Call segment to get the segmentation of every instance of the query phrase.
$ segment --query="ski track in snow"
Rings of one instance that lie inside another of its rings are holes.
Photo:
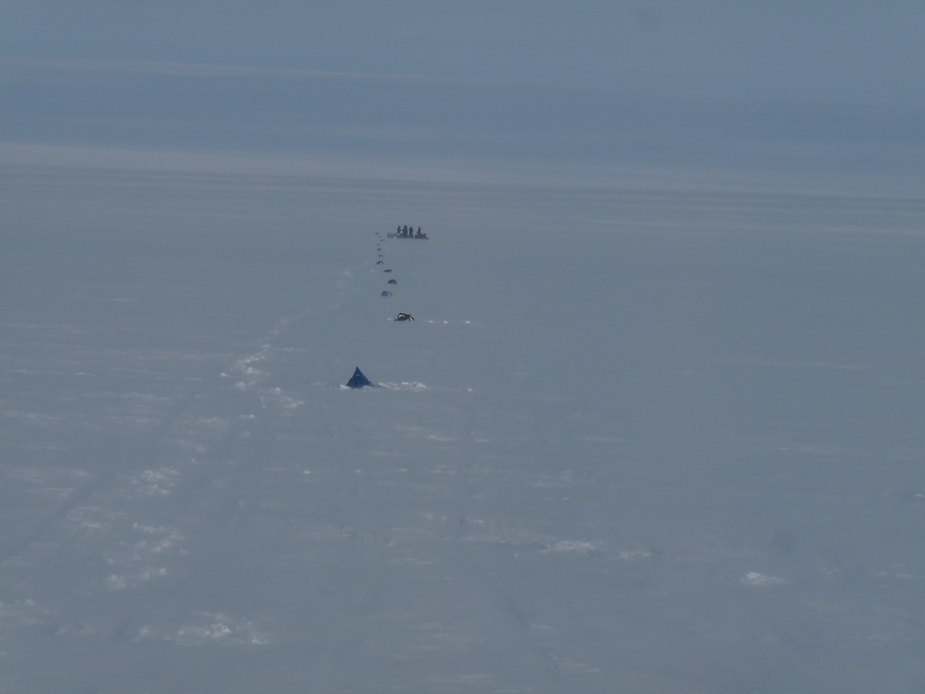
[[[296,394],[273,381],[272,364],[274,356],[285,356],[287,350],[275,344],[292,323],[306,318],[302,315],[283,317],[256,343],[256,348],[234,359],[218,376],[233,389],[252,396],[252,406],[235,413],[210,413],[203,403],[195,405],[192,410],[175,412],[171,418],[178,458],[167,464],[88,481],[79,496],[74,486],[64,486],[49,480],[47,474],[27,469],[18,471],[19,481],[30,484],[35,493],[74,500],[63,508],[63,528],[84,551],[97,547],[100,568],[87,588],[108,591],[140,590],[148,583],[167,580],[173,570],[167,565],[182,566],[184,557],[189,554],[185,534],[179,527],[157,524],[151,520],[159,517],[156,501],[173,495],[187,484],[183,479],[199,469],[220,440],[248,436],[250,428],[264,418],[287,416],[305,403],[303,394]],[[138,627],[136,639],[172,640],[183,646],[209,645],[242,646],[267,645],[272,638],[246,618],[230,617],[224,612],[199,611],[190,616],[190,622],[174,627],[146,624]],[[110,416],[110,421],[141,427],[156,426],[160,418],[151,408],[171,407],[170,399],[141,393],[116,396],[137,398],[134,414]],[[33,613],[32,622],[51,618],[31,599],[5,605],[3,613],[8,622],[25,622],[24,614]],[[340,310],[354,290],[355,272],[345,269],[338,277],[332,311]],[[424,383],[411,381],[379,384],[390,391],[421,392],[429,389]],[[96,631],[91,625],[64,625],[59,627],[59,633],[86,636]],[[78,496],[94,502],[109,497],[111,502],[103,506],[83,503]],[[86,474],[62,470],[61,481]],[[169,440],[172,434],[162,429],[160,434]],[[38,422],[40,415],[26,414]]]
[[[143,589],[147,583],[168,581],[173,571],[181,571],[192,550],[187,537],[195,533],[179,525],[158,524],[157,500],[168,503],[173,496],[191,494],[184,487],[196,484],[204,466],[214,466],[218,460],[214,451],[225,441],[248,438],[263,421],[292,416],[305,402],[306,395],[288,389],[274,376],[274,365],[294,352],[277,344],[288,328],[305,316],[282,317],[263,337],[255,341],[255,348],[232,360],[219,375],[219,389],[231,389],[247,396],[242,402],[250,404],[236,412],[209,412],[209,399],[191,401],[191,409],[172,415],[174,433],[162,431],[163,438],[175,440],[176,460],[111,479],[110,506],[77,504],[66,513],[66,526],[84,547],[100,546],[101,568],[93,582],[101,590],[121,592]],[[456,523],[460,529],[454,533],[460,543],[488,542],[510,547],[516,553],[573,555],[584,558],[610,552],[600,541],[563,539],[506,525],[504,521],[465,516],[455,519],[440,512],[436,509],[417,513],[415,525],[390,527],[381,537],[378,532],[351,526],[324,527],[303,534],[317,542],[374,542],[388,549],[395,565],[429,566],[426,545],[445,536],[446,529]],[[229,611],[195,611],[176,625],[144,623],[136,627],[135,640],[171,641],[182,646],[266,646],[275,640],[266,627],[245,616],[229,616]],[[426,427],[403,427],[413,446],[456,447],[462,438],[484,446],[489,440],[467,429],[462,432],[431,431]],[[352,290],[353,272],[346,271],[339,274],[332,310],[339,310]],[[431,388],[417,381],[379,383],[385,391],[422,393]],[[615,550],[612,555],[623,562],[649,556],[645,551]],[[89,635],[94,627],[63,625],[60,633]],[[457,466],[436,464],[430,474],[458,475]],[[330,421],[331,437],[341,438],[341,426]],[[470,457],[466,466],[478,467],[478,457]],[[106,496],[106,489],[97,489],[92,497]],[[393,483],[383,477],[379,483],[388,488]],[[272,469],[285,474],[291,470],[285,466]],[[402,479],[407,471],[400,467],[395,474]],[[357,469],[354,474],[382,474]],[[539,628],[524,633],[544,634]],[[591,665],[578,668],[596,671]],[[310,477],[311,469],[301,473]],[[444,647],[455,648],[450,641]]]
[[[298,340],[360,306],[381,322],[392,321],[408,296],[403,263],[396,261],[367,281],[370,262],[361,258],[336,275],[320,310],[266,316],[270,327],[236,354],[134,349],[87,348],[77,359],[67,351],[47,358],[74,383],[56,412],[19,402],[4,414],[33,433],[24,457],[2,479],[30,516],[11,530],[0,557],[0,653],[25,634],[49,634],[64,640],[83,639],[242,653],[305,646],[309,662],[349,665],[374,657],[390,686],[405,683],[409,666],[428,691],[546,691],[547,680],[576,691],[600,691],[613,682],[613,643],[628,651],[663,634],[657,627],[644,632],[650,611],[676,632],[722,645],[739,636],[786,650],[810,637],[773,617],[780,604],[800,604],[802,613],[845,623],[886,644],[918,640],[918,628],[889,605],[859,617],[843,604],[853,581],[884,591],[909,590],[923,580],[920,562],[890,563],[864,572],[836,552],[798,565],[787,532],[768,541],[779,549],[757,551],[733,531],[721,537],[681,522],[666,531],[640,532],[634,510],[648,503],[677,504],[679,520],[694,513],[683,488],[702,484],[679,463],[678,470],[638,471],[626,459],[645,460],[650,443],[586,423],[589,413],[561,413],[552,387],[527,406],[516,400],[486,407],[470,386],[392,379],[357,393],[338,383],[298,377],[310,355]],[[67,432],[126,433],[100,455],[118,464],[97,465],[93,458],[44,464],[67,451]],[[738,616],[734,638],[709,628],[690,599],[693,591]],[[726,360],[738,366],[823,366],[826,371],[865,372],[853,362],[753,359]],[[486,328],[484,322],[421,316],[397,329],[437,331],[442,326],[472,332]],[[846,449],[799,442],[786,447],[765,439],[759,448],[846,459]],[[376,259],[402,253],[402,241],[377,236]],[[66,344],[67,325],[47,325],[42,329],[46,344]],[[91,387],[107,369],[132,388]],[[40,370],[24,357],[8,371],[26,380]],[[522,660],[512,670],[493,657],[502,646]],[[729,508],[746,507],[758,495],[743,486]],[[835,491],[817,500],[838,521]],[[615,620],[596,619],[598,612],[625,616],[641,635]],[[601,469],[588,471],[579,455],[599,455]],[[639,537],[670,538],[664,548]],[[529,363],[512,378],[533,377]],[[379,300],[385,285],[394,288],[394,296]],[[181,363],[201,365],[176,375]],[[63,597],[57,577],[68,576]],[[649,495],[637,501],[626,490]]]

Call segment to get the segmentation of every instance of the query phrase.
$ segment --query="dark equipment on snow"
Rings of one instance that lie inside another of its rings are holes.
[[[354,374],[347,383],[347,387],[357,389],[365,387],[374,387],[374,384],[370,382],[366,376],[362,373],[358,366],[356,368]]]

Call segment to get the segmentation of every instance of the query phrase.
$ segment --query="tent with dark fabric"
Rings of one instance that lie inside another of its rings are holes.
[[[368,379],[357,366],[354,373],[347,383],[347,387],[357,389],[365,387],[374,387],[374,384],[368,380]]]

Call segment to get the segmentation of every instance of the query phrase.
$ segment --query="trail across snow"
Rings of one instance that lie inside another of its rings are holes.
[[[920,679],[924,632],[912,609],[922,599],[921,521],[920,348],[924,342],[919,297],[921,238],[908,232],[909,214],[843,210],[825,199],[760,197],[234,177],[89,174],[53,169],[17,174],[2,275],[15,292],[2,292],[0,486],[0,691],[195,691],[645,692],[836,691],[907,690]],[[881,220],[880,239],[816,232],[813,219],[842,226],[869,218]],[[431,235],[427,241],[387,238],[387,231],[411,210]],[[379,388],[344,388],[357,365]],[[562,218],[585,230],[580,243],[562,233]],[[871,277],[864,292],[853,281],[860,266]]]

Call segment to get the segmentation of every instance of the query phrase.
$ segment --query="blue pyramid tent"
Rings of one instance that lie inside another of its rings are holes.
[[[357,389],[365,387],[373,387],[373,385],[357,366],[354,373],[347,383],[347,387]]]

